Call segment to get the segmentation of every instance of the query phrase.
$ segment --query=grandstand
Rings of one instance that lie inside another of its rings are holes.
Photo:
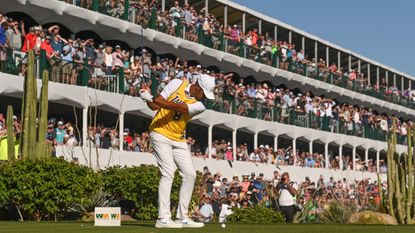
[[[49,97],[51,117],[72,122],[79,130],[75,130],[76,146],[61,144],[57,146],[57,155],[72,159],[76,157],[82,163],[101,169],[108,165],[136,165],[144,163],[155,164],[155,159],[149,154],[150,150],[137,152],[123,146],[121,133],[144,132],[153,114],[137,96],[137,90],[142,80],[151,84],[155,94],[168,80],[181,73],[184,77],[191,68],[218,77],[218,89],[216,101],[206,103],[209,110],[192,120],[187,134],[196,140],[199,150],[195,150],[195,165],[200,171],[206,166],[229,177],[236,173],[240,175],[255,172],[264,172],[266,177],[272,177],[273,170],[289,171],[293,179],[300,181],[308,176],[315,180],[322,174],[326,177],[357,179],[369,177],[374,180],[386,161],[387,137],[390,132],[392,119],[399,121],[399,153],[405,152],[406,127],[412,126],[412,117],[415,113],[413,77],[398,71],[260,13],[226,0],[180,1],[180,5],[190,4],[188,22],[185,16],[175,16],[174,1],[162,0],[158,4],[147,1],[108,1],[3,0],[0,9],[1,13],[17,22],[23,21],[26,34],[32,29],[41,36],[45,28],[52,36],[59,34],[65,41],[74,40],[73,48],[86,54],[88,46],[99,51],[101,44],[105,50],[112,46],[123,57],[120,64],[114,63],[118,56],[112,56],[112,66],[99,67],[86,56],[66,62],[60,54],[53,64],[46,64],[52,58],[40,48],[37,69],[48,68],[52,74]],[[7,60],[3,62],[0,89],[0,112],[4,113],[8,103],[19,109],[22,92],[25,61],[23,48],[7,48]],[[90,132],[100,124],[114,130],[118,144],[109,149],[90,150],[96,146],[102,147],[102,142],[97,144]],[[259,148],[273,148],[271,155],[253,162],[237,156],[241,145],[246,143],[248,154]],[[215,140],[224,140],[232,151],[233,159],[219,158]],[[280,164],[277,157],[279,147],[292,154]],[[165,62],[174,75],[157,73],[158,64],[164,68]],[[319,163],[318,167],[308,168],[305,161],[311,158]],[[253,89],[253,96],[239,88]],[[88,149],[93,155],[90,159],[86,154]],[[263,89],[273,94],[268,98]],[[134,66],[137,59],[142,67]],[[64,71],[69,63],[72,70]],[[304,98],[304,105],[299,104]]]

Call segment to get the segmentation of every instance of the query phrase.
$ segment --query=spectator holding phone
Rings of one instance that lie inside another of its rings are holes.
[[[295,200],[297,193],[297,191],[298,187],[296,183],[290,181],[290,177],[288,173],[284,172],[278,185],[277,184],[278,197],[278,201],[280,209],[283,213],[286,219],[287,224],[288,223],[292,223],[294,219],[295,211]]]

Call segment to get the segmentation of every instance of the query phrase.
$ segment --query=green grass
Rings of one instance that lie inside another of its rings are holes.
[[[132,223],[124,224],[120,227],[94,227],[92,223],[70,222],[55,223],[53,222],[0,222],[0,233],[16,232],[39,233],[75,233],[79,232],[86,233],[114,233],[135,233],[178,232],[189,232],[212,233],[218,232],[225,233],[265,233],[269,232],[288,233],[344,233],[348,232],[357,233],[415,233],[415,226],[378,226],[356,225],[327,225],[313,224],[309,225],[303,224],[299,225],[271,224],[227,224],[226,228],[221,228],[219,224],[210,224],[200,229],[155,229],[153,223]]]

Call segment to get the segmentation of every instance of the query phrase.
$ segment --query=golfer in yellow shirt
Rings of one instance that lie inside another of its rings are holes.
[[[150,141],[161,172],[161,179],[159,183],[159,210],[158,219],[155,226],[161,228],[204,227],[203,223],[194,222],[188,218],[188,211],[189,205],[193,191],[196,174],[186,140],[186,130],[187,124],[192,117],[205,111],[204,105],[200,102],[205,98],[214,99],[213,90],[215,86],[215,79],[208,75],[201,75],[195,84],[191,84],[186,80],[174,79],[167,84],[161,93],[157,97],[153,97],[150,93],[150,88],[144,85],[141,89],[140,94],[141,98],[145,100],[149,108],[157,112],[150,126]],[[178,168],[182,177],[182,181],[176,219],[176,221],[171,220],[170,199],[171,189],[175,171]]]

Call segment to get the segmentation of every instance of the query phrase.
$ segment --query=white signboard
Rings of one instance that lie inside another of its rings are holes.
[[[95,207],[95,226],[121,226],[121,208],[119,207]]]

